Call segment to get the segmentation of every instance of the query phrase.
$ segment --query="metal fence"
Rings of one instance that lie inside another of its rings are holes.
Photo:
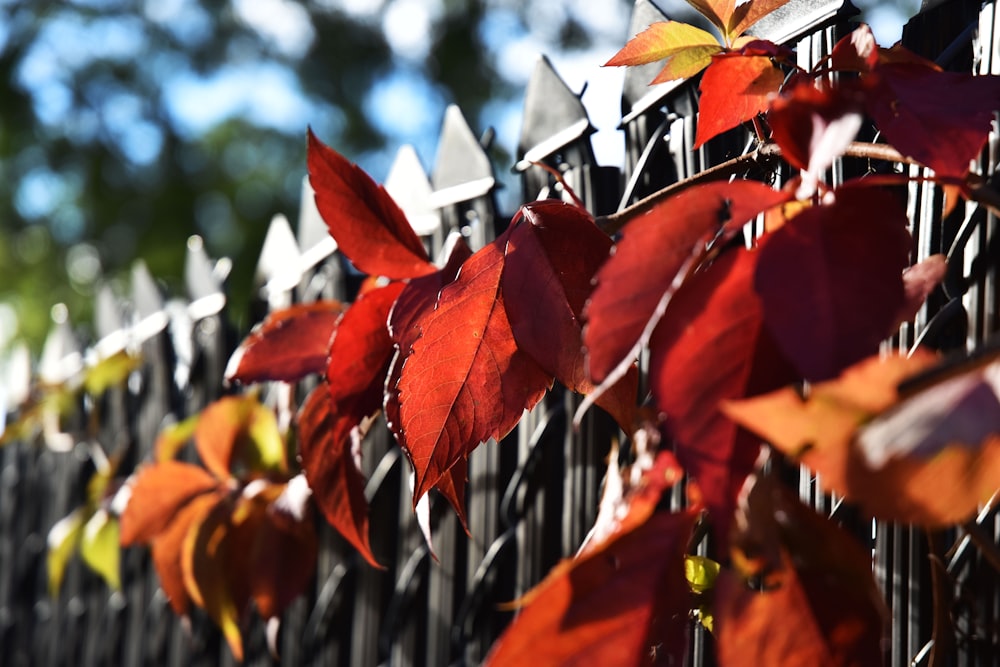
[[[373,428],[365,460],[372,517],[372,549],[387,570],[370,568],[338,535],[323,527],[315,586],[285,613],[278,647],[285,665],[476,665],[513,615],[497,606],[526,592],[560,559],[575,552],[595,518],[605,457],[618,427],[594,410],[578,431],[568,425],[578,399],[556,388],[505,440],[478,448],[469,459],[468,538],[445,502],[431,503],[437,562],[432,560],[413,517],[404,460],[385,429]],[[196,239],[189,243],[186,273],[187,297],[166,300],[142,264],[136,266],[127,299],[102,289],[97,302],[97,343],[81,351],[67,322],[55,325],[36,373],[53,380],[78,370],[82,354],[139,346],[144,363],[123,386],[81,403],[59,432],[46,435],[66,451],[25,442],[0,449],[0,663],[7,665],[226,665],[234,662],[215,627],[196,610],[187,629],[171,612],[144,549],[128,549],[122,557],[122,591],[112,592],[77,560],[70,563],[59,597],[46,595],[46,532],[83,499],[92,467],[89,442],[126,455],[123,472],[147,457],[162,425],[194,413],[224,392],[222,373],[238,338],[225,313],[225,261],[212,262]],[[623,170],[597,165],[586,108],[543,57],[526,91],[523,129],[518,149],[524,201],[555,190],[551,175],[531,163],[543,162],[561,172],[594,214],[605,214],[752,149],[749,133],[737,128],[693,151],[697,87],[693,82],[647,86],[655,71],[634,67],[626,75],[621,107],[626,156]],[[807,503],[842,520],[873,550],[876,575],[891,610],[892,626],[885,653],[887,665],[927,664],[932,644],[931,561],[946,570],[956,637],[952,665],[1000,665],[1000,578],[967,536],[977,531],[996,544],[1000,521],[993,507],[962,528],[929,535],[906,526],[865,522],[818,491],[815,476],[792,469],[786,474]],[[931,183],[914,183],[907,194],[917,261],[938,252],[948,255],[948,280],[912,323],[904,324],[894,344],[908,348],[918,341],[944,350],[975,346],[1000,329],[1000,300],[997,293],[998,222],[973,203],[941,220],[942,193]],[[444,119],[435,171],[428,177],[411,149],[402,150],[386,183],[430,248],[437,252],[449,230],[458,230],[477,248],[492,239],[510,217],[496,210],[494,171],[484,149],[457,109],[451,108]],[[284,218],[275,218],[260,255],[256,314],[295,302],[350,297],[360,279],[338,255],[306,192],[296,232]],[[1000,74],[1000,17],[994,3],[925,1],[924,10],[905,28],[905,44],[948,69]],[[759,25],[760,36],[795,46],[802,66],[810,67],[852,28],[850,3],[797,0]],[[272,664],[260,621],[245,634],[247,664]],[[691,665],[713,665],[711,642],[693,627]],[[637,0],[631,28],[634,33],[664,15],[648,0]],[[833,185],[868,170],[869,164],[844,159],[827,178]],[[982,159],[982,173],[991,178],[1000,164],[1000,144],[994,134]]]

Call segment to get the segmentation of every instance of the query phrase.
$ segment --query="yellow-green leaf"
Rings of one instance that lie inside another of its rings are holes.
[[[675,78],[686,78],[696,74],[710,63],[712,54],[721,52],[723,48],[713,35],[697,27],[673,21],[656,22],[631,39],[618,53],[607,62],[605,66],[640,65],[668,59],[664,70],[669,69],[670,75],[665,78],[662,72],[656,79],[663,81]]]
[[[86,564],[94,571],[99,574],[112,589],[116,590],[120,588],[119,564],[120,558],[119,533],[119,521],[103,509],[98,509],[85,524],[80,545],[81,556]]]
[[[717,562],[706,557],[695,555],[687,555],[685,558],[685,575],[692,592],[697,594],[701,594],[712,589],[720,570],[720,564]]]
[[[178,453],[194,435],[199,416],[195,414],[184,420],[165,427],[160,432],[154,445],[154,460],[161,463],[175,459]]]
[[[100,361],[86,370],[83,383],[86,392],[94,396],[99,396],[111,387],[124,383],[128,376],[141,365],[141,358],[121,351]]]
[[[58,595],[65,572],[66,565],[75,552],[80,541],[82,529],[86,514],[83,508],[79,508],[55,523],[50,530],[47,537],[47,561],[49,593],[54,597]]]

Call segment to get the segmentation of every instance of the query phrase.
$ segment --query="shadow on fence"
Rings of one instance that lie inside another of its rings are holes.
[[[58,597],[47,596],[46,533],[82,499],[93,468],[90,442],[99,442],[108,455],[124,455],[123,472],[147,458],[163,424],[191,415],[224,392],[222,373],[238,338],[226,316],[224,287],[227,263],[210,259],[197,239],[191,239],[186,268],[187,297],[166,300],[142,264],[135,267],[128,299],[101,290],[96,310],[98,342],[82,351],[65,319],[55,324],[36,374],[53,382],[79,372],[83,357],[139,347],[144,362],[125,385],[81,402],[66,423],[45,430],[42,438],[55,448],[19,442],[0,449],[0,663],[7,665],[225,665],[234,662],[214,626],[196,610],[187,629],[170,610],[145,549],[128,549],[122,557],[120,593],[110,589],[76,559],[70,562]],[[618,428],[602,413],[592,411],[579,431],[568,427],[577,398],[556,389],[502,443],[479,447],[469,459],[468,538],[442,498],[431,507],[438,562],[433,562],[410,510],[405,461],[385,428],[373,429],[365,462],[372,519],[372,549],[388,570],[378,571],[368,566],[334,531],[322,526],[315,586],[285,612],[278,646],[285,665],[476,665],[513,615],[497,606],[526,592],[560,559],[574,552],[595,519],[605,458]],[[697,82],[646,85],[656,72],[636,67],[626,74],[621,104],[626,161],[623,170],[595,164],[587,110],[543,57],[527,87],[518,165],[525,201],[558,192],[550,175],[532,163],[543,162],[561,173],[593,213],[603,215],[754,148],[751,134],[737,128],[693,151]],[[954,618],[959,637],[955,665],[1000,665],[1000,595],[997,576],[961,530],[928,535],[906,526],[865,522],[819,491],[814,475],[789,469],[787,477],[807,503],[839,518],[873,550],[876,574],[890,607],[893,621],[885,658],[888,665],[928,664],[933,610],[928,538],[942,554],[955,594]],[[996,219],[971,203],[942,221],[942,193],[932,183],[912,183],[907,193],[916,262],[938,252],[948,255],[950,300],[938,294],[897,335],[899,348],[921,343],[940,349],[972,348],[1000,328],[996,264],[982,268],[999,232]],[[436,167],[429,177],[410,148],[401,151],[386,184],[434,255],[452,229],[461,232],[475,249],[492,240],[510,217],[496,211],[494,172],[481,143],[454,107],[445,115]],[[273,220],[258,265],[256,313],[321,298],[349,299],[361,279],[338,254],[314,208],[306,184],[296,231],[280,216]],[[932,5],[907,24],[905,45],[951,70],[1000,73],[1000,20],[994,5],[951,0]],[[850,3],[798,0],[760,24],[759,35],[796,47],[801,66],[809,68],[850,30]],[[263,624],[257,619],[245,637],[247,664],[270,664]],[[866,162],[844,160],[836,164],[826,181],[834,185],[870,169]],[[651,2],[637,0],[631,31],[664,17]],[[1000,519],[989,508],[970,527],[997,541]],[[691,665],[713,664],[709,641],[694,632]],[[994,133],[982,160],[982,174],[992,176],[1000,161],[1000,146]],[[264,400],[282,400],[275,386]]]

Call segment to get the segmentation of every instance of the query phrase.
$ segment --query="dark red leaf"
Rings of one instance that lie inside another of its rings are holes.
[[[830,61],[830,67],[835,70],[867,72],[877,65],[879,58],[879,47],[870,28],[867,24],[862,24],[850,34],[838,41],[831,52]]]
[[[127,546],[149,542],[168,527],[184,506],[198,496],[209,492],[220,486],[220,481],[198,466],[181,462],[168,461],[143,467],[131,484],[131,492],[128,503],[120,518],[120,540],[123,546]]]
[[[771,97],[778,92],[784,79],[782,71],[773,65],[770,58],[765,56],[744,56],[733,52],[713,56],[712,64],[705,70],[699,88],[701,93],[695,142],[694,147],[696,149],[713,137],[746,121],[767,110]]]
[[[917,160],[934,170],[937,176],[963,178],[969,170],[970,162],[978,156],[986,141],[992,126],[995,110],[1000,109],[1000,77],[992,75],[973,76],[969,74],[940,71],[929,65],[906,62],[892,62],[879,65],[863,79],[867,93],[867,109],[879,129],[893,146],[902,153]]]
[[[298,424],[303,468],[318,505],[329,523],[365,557],[372,566],[381,568],[371,551],[368,535],[369,529],[369,513],[367,500],[364,494],[365,479],[359,467],[361,438],[358,421],[332,412],[333,404],[328,388],[321,384],[310,393],[298,416]]]
[[[586,373],[581,330],[582,311],[590,293],[594,275],[607,258],[612,245],[610,239],[596,227],[591,216],[577,207],[553,200],[527,204],[515,218],[506,249],[506,262],[502,279],[503,300],[518,347],[532,357],[545,372],[553,376],[572,391],[583,394],[591,393],[594,388]],[[633,371],[597,399],[597,404],[609,411],[626,432],[630,432],[637,398],[638,372]]]
[[[237,527],[242,534],[241,543],[249,542],[249,548],[243,552],[247,560],[247,574],[250,591],[260,615],[266,619],[280,616],[290,603],[307,589],[315,573],[318,545],[313,519],[312,505],[308,500],[308,487],[302,478],[294,478],[291,482],[276,488],[280,493],[258,494],[247,502],[252,505],[245,520]]]
[[[762,244],[754,285],[762,301],[766,325],[786,356],[808,380],[820,380],[835,376],[845,367],[874,352],[881,341],[890,334],[904,301],[902,271],[908,265],[910,241],[905,213],[891,192],[854,185],[836,190],[834,203],[808,208],[766,238]]]
[[[862,122],[862,100],[846,86],[831,87],[824,85],[816,86],[813,81],[803,78],[782,96],[773,101],[768,117],[772,132],[772,138],[782,150],[782,156],[794,166],[807,171],[815,181],[855,139]]]
[[[745,502],[741,502],[740,530],[733,536],[734,560],[748,571],[742,573],[762,581],[764,590],[752,589],[733,572],[724,570],[716,583],[714,615],[721,665],[734,666],[782,665],[791,667],[882,666],[882,630],[886,615],[883,601],[872,575],[870,554],[830,519],[815,513],[770,476],[756,482]]]
[[[480,250],[465,262],[457,279],[442,288],[434,309],[424,309],[409,325],[420,330],[408,352],[401,348],[397,361],[401,364],[398,382],[388,399],[398,401],[397,438],[410,460],[416,475],[414,502],[423,496],[460,459],[484,441],[505,436],[518,422],[524,410],[533,406],[542,396],[552,381],[528,355],[517,348],[500,293],[500,280],[504,265],[503,251],[507,240],[505,236]]]
[[[622,373],[631,366],[640,349],[646,342],[668,302],[701,255],[704,247],[723,227],[731,234],[759,213],[791,198],[791,194],[778,191],[757,181],[737,180],[731,183],[714,182],[690,188],[658,204],[626,225],[612,255],[596,274],[596,286],[585,311],[587,323],[584,332],[589,376],[596,382],[602,383],[613,374]]]
[[[329,343],[344,307],[339,301],[320,301],[309,304],[298,304],[269,314],[243,341],[232,356],[226,371],[226,380],[248,383],[271,381],[295,382],[312,373],[321,373],[325,369]]]
[[[761,303],[753,290],[752,281],[760,252],[741,249],[723,254],[708,270],[693,276],[676,295],[650,340],[650,386],[656,406],[666,415],[668,430],[676,440],[676,456],[687,473],[698,482],[720,541],[724,543],[735,498],[747,474],[752,470],[759,451],[759,440],[739,428],[719,411],[720,402],[784,386],[795,378],[764,330]]]
[[[644,523],[616,535],[586,554],[557,565],[540,585],[527,594],[528,604],[498,640],[485,663],[490,667],[531,665],[537,667],[564,665],[637,665],[649,662],[651,657],[669,664],[683,664],[687,651],[689,596],[684,571],[684,554],[697,513],[690,511],[678,514],[656,513]]]
[[[316,193],[317,208],[342,252],[363,272],[398,279],[410,278],[431,273],[436,269],[430,262],[422,243],[402,212],[383,187],[377,185],[364,171],[318,140],[310,129],[308,136],[308,165],[311,184]]]

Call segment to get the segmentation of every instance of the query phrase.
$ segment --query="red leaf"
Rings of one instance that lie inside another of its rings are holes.
[[[143,467],[131,484],[131,495],[120,520],[120,541],[123,546],[149,542],[166,529],[184,507],[196,497],[211,491],[220,485],[220,481],[198,466],[174,461],[168,461]]]
[[[225,491],[217,489],[212,492],[197,496],[180,508],[172,520],[163,531],[157,534],[151,542],[151,553],[154,566],[160,579],[161,586],[175,612],[179,615],[187,614],[191,601],[185,585],[182,564],[184,542],[192,526],[200,523],[204,518],[225,496]]]
[[[783,72],[772,64],[770,58],[763,56],[746,56],[730,53],[713,56],[713,61],[703,75],[700,86],[701,95],[694,148],[696,149],[713,137],[748,120],[767,110],[771,97],[778,92],[784,79]]]
[[[1000,77],[991,75],[974,75],[939,71],[932,66],[907,62],[878,65],[863,81],[867,92],[867,108],[879,129],[897,150],[933,169],[937,176],[964,178],[973,159],[977,158],[987,139],[992,125],[995,110],[1000,109]]]
[[[399,380],[392,395],[398,403],[399,426],[396,434],[414,469],[416,476],[414,500],[420,499],[460,459],[485,440],[504,437],[518,422],[524,410],[533,406],[543,395],[551,380],[532,359],[517,348],[500,294],[500,280],[504,264],[503,249],[507,240],[505,236],[477,252],[464,263],[457,280],[443,287],[434,309],[425,309],[412,321],[421,333],[408,352],[401,349]]]
[[[303,468],[318,505],[329,523],[364,556],[371,565],[381,568],[371,551],[368,535],[369,529],[368,504],[364,494],[365,479],[354,457],[354,446],[360,447],[360,437],[354,438],[352,432],[359,425],[348,417],[332,413],[332,400],[326,386],[320,385],[310,393],[298,416]]]
[[[269,314],[244,340],[231,358],[226,373],[226,379],[246,383],[269,381],[295,382],[312,373],[321,373],[325,369],[330,340],[336,328],[336,324],[344,310],[344,305],[336,301],[320,301],[312,304],[298,304]]]
[[[624,531],[583,556],[558,564],[540,585],[528,594],[529,603],[497,641],[485,663],[490,667],[530,665],[537,667],[564,665],[638,665],[655,658],[673,664],[683,664],[687,650],[689,598],[683,559],[689,537],[697,514],[693,511],[679,514],[660,513],[630,531]]]
[[[904,301],[902,271],[908,264],[910,240],[905,213],[890,192],[854,185],[837,189],[833,204],[807,208],[763,241],[754,286],[762,301],[766,325],[786,356],[809,381],[833,377],[848,365],[874,352],[881,340],[890,334]]]
[[[612,255],[596,274],[596,286],[585,311],[587,322],[584,333],[589,375],[596,382],[604,382],[610,375],[622,373],[631,366],[640,349],[646,342],[672,296],[702,253],[705,244],[724,227],[730,235],[759,213],[788,199],[792,196],[755,181],[739,180],[730,183],[714,182],[690,188],[660,203],[626,225]]]
[[[882,630],[886,615],[882,599],[871,573],[871,557],[853,538],[827,518],[813,512],[771,477],[758,480],[745,502],[741,501],[741,519],[734,524],[742,528],[733,536],[734,560],[763,582],[764,591],[750,588],[731,571],[723,571],[716,584],[714,613],[720,665],[739,666],[778,665],[796,667],[855,665],[882,666]]]
[[[397,387],[404,362],[412,350],[412,345],[423,335],[416,321],[426,312],[434,309],[441,290],[456,279],[463,264],[473,254],[461,236],[456,238],[456,243],[450,250],[445,268],[435,273],[410,280],[399,295],[389,317],[389,332],[397,351],[391,362],[385,389],[384,409],[387,422],[397,440],[401,441],[399,407]]]
[[[342,252],[363,272],[398,279],[410,278],[431,273],[436,269],[430,262],[422,243],[402,212],[383,187],[377,185],[364,171],[318,140],[310,129],[308,136],[308,165],[311,184],[316,193],[317,208]]]
[[[361,295],[343,316],[330,344],[327,377],[335,412],[348,414],[356,423],[377,413],[382,404],[384,380],[393,351],[393,343],[389,334],[389,315],[404,288],[404,283],[396,282]]]
[[[742,431],[718,410],[722,401],[776,388],[792,381],[793,376],[764,330],[761,303],[752,290],[752,279],[760,252],[740,249],[721,256],[708,270],[692,277],[676,295],[650,341],[650,385],[656,406],[666,415],[669,431],[676,440],[676,454],[682,466],[697,482],[703,493],[720,541],[725,541],[733,504],[745,477],[752,470],[759,451],[759,440]]]
[[[590,215],[578,208],[558,201],[549,200],[527,204],[515,218],[506,248],[506,262],[502,279],[503,300],[518,347],[532,357],[546,373],[552,375],[572,391],[583,394],[591,393],[595,388],[586,374],[580,319],[595,274],[608,255],[612,245],[609,238],[596,227]],[[626,432],[630,432],[637,398],[638,372],[633,370],[607,392],[601,394],[596,403],[608,410]]]
[[[438,482],[436,487],[446,499],[455,511],[466,533],[469,534],[465,498],[466,489],[468,478],[468,461],[466,456],[456,462]]]

